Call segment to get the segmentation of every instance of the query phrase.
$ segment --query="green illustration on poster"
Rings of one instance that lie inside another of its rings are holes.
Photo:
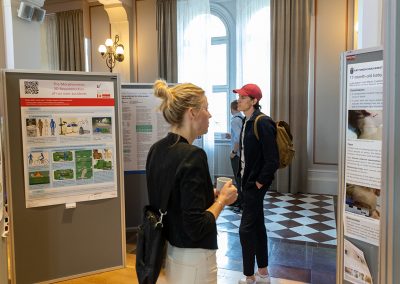
[[[49,171],[31,171],[33,172],[29,172],[29,185],[48,184],[50,184],[50,180]]]
[[[91,179],[93,175],[92,160],[92,150],[78,150],[80,151],[75,151],[76,167],[76,178],[79,179]]]
[[[58,170],[55,170],[54,173],[54,179],[57,180],[62,180],[73,179],[74,177],[74,173],[73,169],[62,169]]]
[[[73,152],[71,151],[56,151],[58,152],[53,152],[53,161],[56,162],[69,162],[73,161]]]

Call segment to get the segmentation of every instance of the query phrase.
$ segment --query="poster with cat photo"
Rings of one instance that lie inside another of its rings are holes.
[[[382,141],[383,119],[383,60],[348,64],[347,69],[347,94],[346,115],[347,129],[346,133],[345,170],[345,184],[344,229],[345,235],[378,246],[379,242],[379,224],[380,214]]]

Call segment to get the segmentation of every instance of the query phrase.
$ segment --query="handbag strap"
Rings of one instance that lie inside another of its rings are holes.
[[[160,212],[161,214],[161,211],[165,212],[166,215],[167,211],[167,208],[168,204],[172,189],[172,187],[169,187],[166,191],[162,191],[161,198],[162,196]]]
[[[161,203],[161,207],[159,210],[160,216],[159,220],[155,225],[155,227],[161,226],[162,229],[163,225],[163,218],[166,214],[167,216],[167,208],[168,204],[172,189],[172,187],[169,187],[166,191],[162,191],[161,196],[162,198]]]

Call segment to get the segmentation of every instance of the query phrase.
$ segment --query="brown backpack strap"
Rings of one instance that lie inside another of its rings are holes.
[[[261,114],[257,116],[254,122],[254,127],[253,125],[254,130],[254,134],[255,134],[257,140],[259,140],[259,137],[257,124],[258,120],[262,117],[267,115]]]

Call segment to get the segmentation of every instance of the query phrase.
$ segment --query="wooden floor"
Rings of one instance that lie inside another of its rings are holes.
[[[268,240],[269,270],[272,284],[332,284],[336,283],[336,235],[331,232],[336,230],[331,226],[335,226],[335,213],[330,211],[336,210],[336,206],[327,207],[327,201],[325,197],[319,196],[277,196],[267,197],[264,204],[266,225],[268,232]],[[242,253],[238,228],[241,216],[226,207],[217,222],[219,250],[217,250],[218,284],[237,284],[242,277]],[[136,232],[127,232],[126,239],[126,267],[111,271],[87,275],[78,278],[57,282],[67,284],[138,284],[135,270],[136,254]],[[158,284],[174,284],[167,283],[163,270],[159,278]],[[298,211],[289,213],[289,209]],[[325,198],[323,203],[320,198]],[[318,197],[317,201],[313,200]],[[276,200],[280,198],[284,200]]]
[[[57,283],[68,284],[134,284],[139,284],[136,278],[135,265],[135,255],[127,253],[127,267],[122,269],[118,269],[113,271],[95,274],[95,275],[88,276],[60,282]],[[230,270],[222,269],[218,269],[218,284],[236,284],[243,275],[239,272]],[[300,282],[283,279],[271,279],[271,284],[303,284],[303,282]],[[168,284],[162,272],[161,276],[157,282],[159,284]]]

